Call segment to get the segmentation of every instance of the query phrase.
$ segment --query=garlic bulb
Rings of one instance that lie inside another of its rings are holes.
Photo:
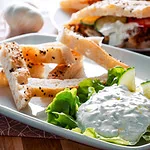
[[[4,11],[4,18],[6,21],[9,27],[9,32],[6,38],[27,33],[38,32],[42,27],[44,23],[42,16],[40,13],[40,11],[35,6],[28,3],[19,3],[17,4],[13,4],[7,7]]]

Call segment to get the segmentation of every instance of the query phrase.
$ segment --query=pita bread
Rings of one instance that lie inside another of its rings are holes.
[[[65,88],[70,88],[77,87],[79,82],[83,80],[85,78],[73,79],[63,79],[65,80],[57,79],[46,79],[32,78],[27,66],[27,65],[23,57],[21,46],[14,42],[10,42],[12,43],[4,43],[2,44],[1,55],[2,66],[4,70],[10,89],[11,90],[14,101],[18,110],[25,108],[28,104],[32,97],[48,97],[50,101],[51,101],[56,94],[61,91]],[[106,75],[101,76],[96,78],[103,79],[101,82],[106,81],[107,75]],[[81,61],[77,60],[75,61],[79,62]]]
[[[120,61],[116,59],[111,56],[103,49],[96,43],[90,39],[79,35],[72,31],[66,28],[64,28],[59,34],[58,38],[56,39],[71,48],[75,50],[79,53],[87,57],[103,67],[108,70],[108,69],[112,68],[116,66],[121,66],[125,68],[128,68],[129,66],[127,64],[123,63]]]
[[[89,6],[84,8],[81,10],[77,12],[72,15],[70,21],[66,24],[80,23],[80,20],[87,17],[95,17],[110,16],[114,16],[123,17],[121,16],[129,17],[142,18],[146,18],[150,17],[150,2],[146,1],[140,1],[118,0],[105,0],[93,4]]]
[[[149,49],[150,45],[150,29],[149,25],[150,15],[150,2],[146,1],[142,1],[122,0],[103,0],[105,1],[98,2],[86,7],[79,11],[73,14],[72,15],[70,19],[64,26],[65,27],[86,37],[93,37],[95,36],[104,37],[103,42],[102,40],[103,43],[122,48],[126,48],[132,50],[138,50]]]

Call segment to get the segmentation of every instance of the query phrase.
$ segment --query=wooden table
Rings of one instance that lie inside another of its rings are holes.
[[[0,136],[0,150],[98,150],[98,149],[81,144],[68,140],[64,140],[48,139],[38,139],[34,138],[20,137],[12,137]]]

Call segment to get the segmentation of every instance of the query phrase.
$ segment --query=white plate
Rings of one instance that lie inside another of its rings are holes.
[[[50,124],[45,121],[46,120],[45,107],[47,105],[47,101],[46,100],[40,101],[41,100],[37,98],[35,102],[34,99],[30,102],[28,107],[22,111],[17,111],[14,103],[12,97],[10,90],[7,88],[1,88],[0,91],[0,113],[14,119],[34,127],[63,137],[69,139],[88,145],[93,146],[99,148],[113,150],[141,150],[150,149],[150,144],[139,143],[139,145],[135,146],[122,146],[95,139],[79,134],[63,128]],[[132,66],[135,66],[138,79],[145,80],[150,78],[150,71],[149,67],[150,59],[149,57],[138,54],[121,49],[112,47],[111,46],[103,45],[103,48],[115,57]],[[50,42],[55,40],[56,37],[52,35],[53,36],[34,34],[26,34],[28,35],[24,35],[9,39],[5,41],[15,41],[19,43],[20,44],[37,44]],[[89,70],[91,70],[91,68],[89,69],[89,63],[91,66],[93,70],[93,65],[91,61],[87,60],[83,63],[85,64],[85,69]],[[90,71],[86,73],[94,76],[93,72]],[[96,66],[95,72],[101,72],[96,68],[99,66]],[[101,71],[105,71],[103,68],[99,68],[102,69]],[[88,64],[88,69],[87,67]]]
[[[57,30],[60,30],[63,26],[66,22],[67,24],[67,20],[68,22],[71,16],[71,13],[68,13],[64,11],[60,8],[59,7],[51,14],[51,18],[50,16],[53,25],[55,26]]]

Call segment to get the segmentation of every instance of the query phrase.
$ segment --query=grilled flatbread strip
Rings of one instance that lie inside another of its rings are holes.
[[[129,66],[117,60],[111,56],[104,50],[94,42],[93,41],[88,39],[89,38],[85,38],[66,28],[59,33],[59,35],[57,39],[59,41],[71,48],[75,50],[79,53],[89,58],[97,63],[106,69],[108,69],[107,70],[116,66],[121,66],[125,68],[128,68]]]
[[[27,64],[28,69],[30,73],[31,77],[36,78],[44,78],[44,71],[45,69],[43,64],[39,64],[35,65]],[[0,87],[4,87],[8,86],[8,82],[3,68],[1,66],[0,71]]]
[[[70,20],[67,24],[80,23],[81,19],[89,17],[94,17],[109,16],[118,16],[122,17],[123,16],[130,17],[141,18],[145,18],[150,17],[150,2],[146,1],[135,1],[123,0],[125,1],[117,0],[103,0],[105,1],[95,3],[89,6],[84,8],[81,10],[73,14]]]
[[[81,59],[78,59],[76,58],[74,63],[68,64],[59,64],[51,71],[49,73],[47,78],[50,79],[67,79],[78,78],[83,77],[84,71],[83,63],[83,59],[79,58]],[[76,75],[79,73],[81,73],[80,76],[77,77]]]
[[[12,94],[15,103],[18,110],[20,110],[27,106],[27,105],[32,97],[47,97],[51,98],[55,96],[57,93],[65,88],[70,88],[77,87],[79,82],[84,79],[67,79],[63,80],[57,79],[45,79],[31,78],[31,77],[24,59],[23,58],[22,51],[18,44],[14,43],[5,43],[2,45],[1,58],[2,62],[2,66],[6,75]],[[97,78],[103,79],[105,81],[107,77],[107,75],[103,76]]]
[[[25,60],[27,66],[30,73],[31,77],[36,78],[44,78],[44,72],[45,68],[43,63],[54,63],[54,62],[59,64],[60,63],[73,63],[77,61],[77,60],[80,61],[82,60],[83,56],[76,52],[72,50],[71,50],[62,44],[58,42],[52,42],[50,43],[46,43],[38,45],[20,45],[21,49],[23,53],[23,56]],[[8,86],[8,82],[5,75],[3,68],[0,68],[0,87]],[[43,54],[46,50],[47,51],[45,55]],[[49,57],[52,56],[54,57]],[[2,45],[1,46],[2,48]]]
[[[33,64],[27,64],[28,69],[30,73],[31,77],[36,78],[44,78],[45,65],[41,64],[37,64],[31,65]]]
[[[84,78],[74,79],[76,78],[60,80],[61,79],[44,79],[32,78],[28,78],[28,82],[27,87],[29,88],[24,89],[24,93],[30,93],[30,98],[35,97],[49,97],[50,99],[54,97],[57,93],[65,89],[66,88],[71,88],[78,87],[79,82],[81,82],[81,81],[86,78]],[[106,83],[107,79],[107,74],[103,74],[103,75],[96,77],[90,77],[93,79],[99,79],[102,83]]]
[[[53,70],[49,72],[47,77],[44,76],[44,73],[45,69],[44,65],[40,64],[42,65],[37,64],[39,65],[34,65],[30,68],[27,64],[29,72],[32,78],[39,78],[43,79],[41,78],[56,79],[62,79],[60,80],[64,79],[79,78],[84,75],[83,65],[82,61],[80,61],[75,63],[69,64],[58,64]],[[4,87],[8,86],[8,82],[3,68],[0,68],[0,87]],[[76,73],[77,74],[80,73],[80,75],[76,77]]]
[[[28,85],[27,83],[28,89],[28,91],[29,89],[31,93],[31,97],[47,97],[52,98],[59,92],[63,90],[65,89],[63,88],[70,88],[77,87],[78,84],[81,79],[66,79],[62,80],[58,79],[43,79],[33,78],[29,78],[28,81]]]
[[[69,65],[65,64],[61,64],[57,65],[51,72],[50,71],[47,78],[50,79],[63,79],[61,80],[65,79],[68,79],[75,78],[77,73],[82,71],[80,70],[83,69],[83,64],[79,62],[78,63],[68,64]]]
[[[65,86],[62,84],[62,85],[58,87],[58,83],[53,84],[52,85],[50,80],[50,82],[41,79],[37,79],[40,81],[38,83],[36,79],[35,83],[34,81],[28,83],[28,79],[30,76],[30,74],[27,67],[25,62],[23,58],[22,51],[18,44],[14,43],[4,43],[2,46],[2,51],[1,55],[2,65],[4,69],[12,94],[13,97],[17,108],[19,110],[24,108],[28,103],[33,96],[44,96],[45,98],[45,95],[41,89],[41,88],[44,89],[45,92],[48,92],[48,95],[46,95],[48,98],[49,94],[52,95],[53,95],[60,91],[60,90],[64,89]],[[47,88],[45,85],[45,83],[49,83],[49,85]],[[42,80],[43,81],[44,81],[44,86],[43,84]],[[71,86],[72,88],[72,83]],[[41,83],[42,81],[42,85]]]
[[[23,93],[24,89],[27,88],[26,85],[28,81],[28,77],[30,77],[30,74],[26,65],[25,61],[24,61],[21,48],[17,44],[13,42],[14,43],[4,43],[2,46],[1,56],[1,60],[2,66],[4,69],[5,74],[9,83],[9,86],[11,90],[12,94],[13,97],[18,110],[19,110],[23,108],[27,105],[29,101],[30,93],[29,92]]]
[[[22,50],[23,54],[24,57],[26,61],[34,62],[35,64],[42,63],[55,63],[59,64],[66,63],[72,63],[74,62],[74,58],[72,54],[70,49],[63,44],[58,42],[49,42],[51,43],[47,43],[36,45],[21,45]]]
[[[8,82],[5,74],[3,68],[0,68],[0,87],[8,86]]]
[[[50,63],[65,64],[72,63],[76,60],[74,59],[82,59],[82,56],[78,54],[78,53],[73,50],[69,49],[68,47],[63,44],[59,42],[51,42],[42,44],[34,45],[20,45],[20,46],[22,50],[23,56],[27,64],[28,64],[28,62],[36,64],[46,63]],[[2,47],[0,44],[0,51]]]

